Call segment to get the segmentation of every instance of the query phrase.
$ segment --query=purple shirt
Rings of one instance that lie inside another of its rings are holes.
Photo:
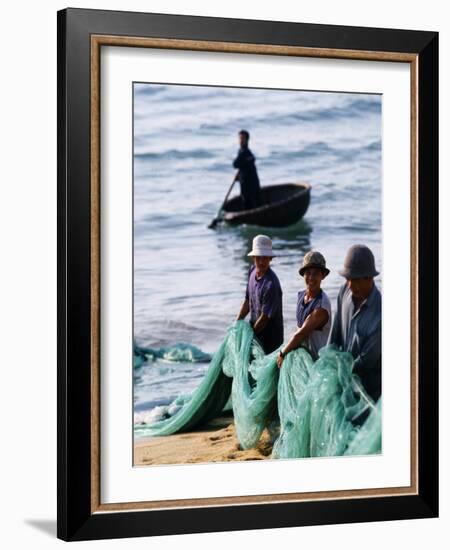
[[[279,347],[283,342],[282,292],[279,280],[270,267],[261,279],[256,279],[256,269],[253,265],[249,272],[249,277],[246,292],[246,299],[249,300],[250,310],[250,324],[253,325],[263,312],[269,319],[266,327],[256,336],[264,349],[265,353],[269,353]]]

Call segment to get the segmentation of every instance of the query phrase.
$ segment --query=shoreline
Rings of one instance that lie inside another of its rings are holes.
[[[140,466],[221,462],[260,460],[269,460],[272,450],[272,443],[267,429],[264,430],[256,447],[248,450],[242,450],[237,439],[232,416],[222,416],[211,421],[206,425],[194,431],[165,436],[135,439],[134,446],[133,466]]]

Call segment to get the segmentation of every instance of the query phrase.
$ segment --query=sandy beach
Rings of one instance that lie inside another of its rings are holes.
[[[216,419],[196,431],[160,437],[136,439],[134,447],[134,466],[142,466],[168,464],[202,463],[257,460],[269,459],[272,451],[272,445],[269,434],[266,429],[263,433],[257,447],[249,450],[241,450],[235,432],[232,415]]]

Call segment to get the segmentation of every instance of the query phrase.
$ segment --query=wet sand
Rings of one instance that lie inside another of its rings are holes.
[[[236,436],[232,416],[215,419],[207,425],[196,431],[160,437],[136,439],[134,449],[134,466],[142,466],[168,464],[177,464],[262,460],[270,458],[272,450],[272,444],[268,431],[264,430],[257,447],[249,450],[241,450]]]

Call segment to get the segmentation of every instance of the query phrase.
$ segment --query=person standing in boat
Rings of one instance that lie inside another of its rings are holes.
[[[283,325],[282,300],[282,290],[278,277],[270,266],[271,261],[274,256],[272,249],[272,240],[266,235],[257,235],[253,240],[252,250],[247,256],[253,257],[254,265],[250,268],[245,297],[236,320],[243,320],[250,312],[250,322],[256,337],[267,355],[282,345],[284,336]]]
[[[248,146],[250,136],[248,130],[242,130],[238,133],[240,148],[237,155],[232,165],[239,170],[235,179],[239,179],[241,190],[241,194],[243,201],[245,210],[253,209],[260,205],[260,183],[255,164],[255,158]]]
[[[374,255],[366,245],[354,245],[348,250],[344,263],[344,268],[338,273],[347,280],[340,289],[337,299],[337,310],[333,322],[328,344],[334,344],[344,351],[350,352],[354,356],[353,373],[359,376],[366,391],[375,402],[379,399],[381,392],[381,356],[382,352],[381,341],[382,335],[381,294],[374,282],[374,277],[379,274],[375,267]]]
[[[326,265],[325,259],[321,253],[313,250],[307,253],[303,259],[303,263],[299,270],[299,274],[304,278],[306,288],[298,293],[296,314],[297,320],[297,330],[279,353],[277,360],[278,367],[281,367],[285,356],[291,351],[301,346],[306,346],[315,361],[317,359],[319,350],[327,344],[331,326],[331,304],[327,295],[321,287],[322,281],[330,272]]]

